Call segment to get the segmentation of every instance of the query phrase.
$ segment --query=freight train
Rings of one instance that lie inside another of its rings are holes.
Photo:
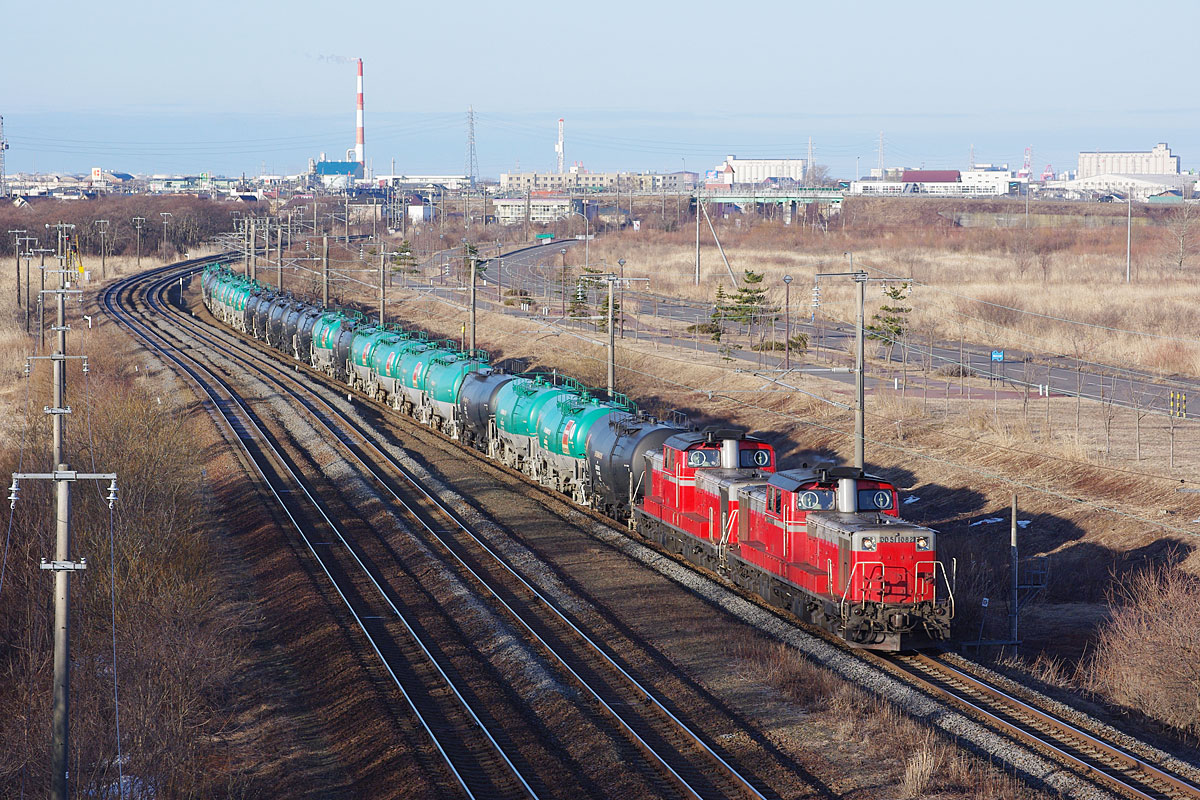
[[[771,444],[739,431],[716,428],[694,430],[661,421],[641,412],[623,397],[608,397],[563,377],[512,374],[490,364],[487,354],[392,325],[377,325],[356,312],[321,307],[255,282],[218,264],[204,270],[201,283],[204,304],[218,320],[380,403],[384,403],[585,506],[625,523],[637,534],[855,646],[883,650],[918,648],[947,640],[954,611],[952,582],[936,554],[936,531],[899,519],[897,489],[884,479],[854,468],[829,464],[781,469]]]

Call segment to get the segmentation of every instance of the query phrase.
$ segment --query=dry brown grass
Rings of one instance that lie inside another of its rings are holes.
[[[732,670],[750,680],[763,680],[806,714],[817,729],[823,726],[833,732],[835,746],[850,752],[860,752],[870,761],[861,767],[876,782],[873,789],[899,793],[879,795],[909,798],[1030,798],[1040,796],[1011,775],[960,750],[953,743],[912,720],[888,702],[802,658],[787,646],[748,634],[727,645]]]
[[[792,300],[796,316],[808,315],[808,288],[816,271],[844,271],[850,264],[843,254],[853,251],[855,267],[867,267],[878,275],[915,279],[910,330],[945,340],[965,339],[1007,349],[1084,356],[1113,364],[1135,364],[1172,373],[1200,372],[1200,342],[1187,334],[1200,289],[1190,275],[1164,263],[1162,254],[1169,248],[1168,233],[1158,219],[1140,219],[1135,233],[1133,284],[1125,284],[1124,230],[1087,228],[1013,229],[931,229],[912,219],[899,229],[867,225],[858,230],[811,233],[797,227],[743,218],[723,221],[717,227],[734,273],[740,279],[744,269],[765,273],[774,303],[783,304],[783,274],[794,276]],[[592,261],[627,259],[626,273],[651,277],[651,292],[711,302],[718,283],[730,284],[728,274],[710,235],[703,231],[700,286],[693,284],[694,242],[684,234],[632,233],[598,239],[591,247]],[[853,287],[846,280],[824,280],[821,314],[828,319],[853,321]],[[882,297],[870,290],[868,316],[878,310]],[[1133,336],[1123,331],[1135,331],[1155,336]],[[1091,210],[1070,208],[1072,214]],[[1153,337],[1182,337],[1183,341]]]

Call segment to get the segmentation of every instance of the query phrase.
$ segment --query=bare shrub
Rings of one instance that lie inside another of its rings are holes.
[[[1158,566],[1134,573],[1121,580],[1112,599],[1116,608],[1110,623],[1101,629],[1095,654],[1086,667],[1090,684],[1116,701],[1193,735],[1200,735],[1200,631],[1194,622],[1200,615],[1200,580],[1173,566]]]
[[[233,722],[227,705],[244,659],[242,616],[232,609],[212,566],[216,558],[200,467],[194,456],[198,430],[181,408],[152,394],[142,380],[120,375],[118,346],[102,340],[94,362],[107,365],[84,386],[76,365],[68,367],[68,388],[80,422],[67,428],[66,450],[73,466],[112,470],[119,475],[120,497],[111,517],[101,487],[79,482],[72,496],[73,554],[86,554],[90,565],[73,586],[72,613],[73,703],[71,748],[72,780],[80,796],[110,796],[118,778],[112,697],[114,670],[119,678],[126,796],[195,797],[223,795],[232,777],[227,768],[237,757],[229,736]],[[47,481],[24,481],[14,515],[6,578],[0,598],[0,778],[0,785],[27,785],[33,794],[41,794],[48,782],[48,748],[31,744],[42,741],[50,706],[49,658],[52,634],[46,577],[38,567],[39,559],[53,553],[53,526],[46,524],[53,489]],[[21,462],[26,468],[48,462],[44,414],[31,414]],[[29,385],[39,409],[46,390],[46,362],[39,362]],[[11,450],[1,456],[4,475],[17,469],[18,455]]]
[[[945,756],[944,749],[935,742],[931,734],[927,733],[916,749],[908,759],[901,788],[904,798],[923,798],[939,771]]]

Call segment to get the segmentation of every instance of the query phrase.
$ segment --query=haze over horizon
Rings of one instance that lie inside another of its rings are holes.
[[[621,0],[598,7],[568,7],[539,0],[518,9],[476,3],[406,8],[402,13],[373,0],[331,18],[322,4],[304,0],[286,8],[217,0],[202,7],[126,2],[121,11],[75,1],[11,10],[11,30],[71,29],[87,31],[84,43],[48,51],[42,37],[12,37],[10,63],[20,65],[0,102],[8,141],[7,171],[84,172],[93,166],[138,173],[296,174],[322,152],[338,160],[353,143],[355,57],[365,59],[366,159],[375,172],[424,173],[460,173],[464,170],[467,106],[475,106],[479,171],[490,178],[505,171],[553,168],[556,120],[566,118],[567,161],[593,170],[704,171],[730,153],[743,157],[804,157],[812,135],[816,161],[841,178],[875,167],[881,130],[886,165],[964,168],[973,144],[977,161],[1020,167],[1026,145],[1033,147],[1033,171],[1074,169],[1079,150],[1145,150],[1167,141],[1187,169],[1200,164],[1200,107],[1180,105],[1179,79],[1188,63],[1187,48],[1164,46],[1163,26],[1188,31],[1200,18],[1200,6],[1180,0],[1165,2],[1140,17],[1126,10],[1110,14],[1092,4],[1016,2],[993,8],[937,1],[902,7],[873,1],[813,9],[774,1],[736,9],[710,2],[645,5]]]

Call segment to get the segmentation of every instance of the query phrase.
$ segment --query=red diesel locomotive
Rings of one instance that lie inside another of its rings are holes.
[[[732,431],[681,432],[665,440],[660,451],[645,455],[649,484],[636,510],[637,531],[666,549],[728,578],[739,586],[858,647],[895,650],[926,646],[947,639],[954,610],[950,581],[936,555],[936,532],[899,519],[897,491],[891,483],[855,468],[824,465],[777,471],[774,449],[764,441]]]

